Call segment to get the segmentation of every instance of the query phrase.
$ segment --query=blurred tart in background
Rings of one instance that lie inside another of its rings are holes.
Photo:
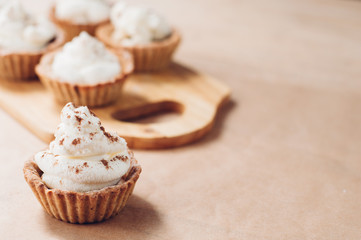
[[[110,15],[111,23],[106,24],[96,29],[96,36],[108,46],[115,49],[125,49],[132,53],[134,59],[135,71],[149,71],[160,70],[166,68],[170,62],[173,54],[179,45],[181,38],[179,32],[170,26],[163,16],[162,16],[151,9],[146,7],[129,5],[123,2],[119,2],[113,6]]]
[[[79,36],[74,38],[71,42],[66,43],[63,48],[49,53],[43,56],[40,62],[36,67],[36,71],[41,81],[53,94],[56,100],[61,103],[72,102],[78,105],[84,105],[92,107],[97,107],[107,105],[113,103],[119,98],[123,84],[129,74],[133,72],[133,58],[128,52],[120,50],[111,50],[106,48],[104,44],[84,31]]]
[[[65,31],[67,37],[66,41],[71,41],[74,37],[79,35],[83,31],[87,31],[90,35],[94,36],[96,28],[101,25],[109,22],[110,5],[107,1],[101,0],[56,0],[55,5],[51,8],[50,13],[50,19],[57,25]]]
[[[40,16],[36,17],[28,13],[18,1],[9,1],[0,6],[0,78],[12,81],[24,81],[36,78],[35,67],[39,62],[42,55],[61,46],[65,43],[65,38],[64,33],[61,29],[57,29],[56,26],[44,17]]]

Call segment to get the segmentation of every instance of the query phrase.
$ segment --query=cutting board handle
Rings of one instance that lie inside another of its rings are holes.
[[[111,117],[120,121],[114,121],[104,122],[113,130],[117,131],[127,141],[129,146],[133,148],[151,149],[172,147],[182,145],[197,140],[206,134],[212,128],[218,110],[229,97],[229,92],[228,88],[216,88],[204,95],[198,94],[188,94],[184,95],[181,90],[177,91],[170,95],[169,99],[151,102],[149,99],[146,103],[140,103],[140,105],[117,109],[111,113]],[[166,122],[152,123],[133,123],[129,121],[165,112],[174,112],[179,113],[179,117]]]

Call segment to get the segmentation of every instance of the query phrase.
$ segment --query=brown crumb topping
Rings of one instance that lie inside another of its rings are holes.
[[[89,167],[88,163],[86,162],[84,162],[83,165],[83,167]]]
[[[59,145],[63,145],[65,139],[64,138],[59,141]]]

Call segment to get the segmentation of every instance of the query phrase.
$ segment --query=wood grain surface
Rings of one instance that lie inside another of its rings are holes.
[[[123,212],[118,216],[103,223],[82,226],[63,223],[48,216],[38,203],[23,179],[22,170],[24,162],[36,152],[47,146],[5,113],[0,110],[0,154],[1,158],[0,179],[3,184],[0,195],[0,232],[5,239],[185,239],[336,239],[361,239],[361,177],[361,30],[361,2],[350,0],[273,0],[221,0],[173,1],[155,0],[142,3],[150,4],[164,14],[182,32],[183,41],[176,55],[176,60],[224,82],[232,91],[231,101],[221,111],[214,128],[204,139],[183,147],[165,150],[136,150],[135,155],[142,166],[143,170],[134,192]],[[44,10],[49,1],[25,1],[36,11]]]
[[[102,122],[108,131],[113,131],[126,139],[128,146],[133,148],[154,149],[174,147],[190,143],[204,136],[213,126],[218,110],[229,98],[230,90],[224,83],[179,64],[173,63],[165,70],[156,73],[134,74],[128,77],[121,95],[115,104],[109,106],[92,109]],[[0,98],[0,106],[42,140],[48,143],[54,138],[54,132],[59,122],[60,111],[64,104],[57,103],[52,95],[39,81],[25,82],[11,82],[1,79]],[[165,122],[145,123],[137,123],[128,121],[162,112],[173,112],[178,113],[179,117]]]

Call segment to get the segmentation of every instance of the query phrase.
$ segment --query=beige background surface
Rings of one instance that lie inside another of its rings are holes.
[[[90,239],[244,239],[361,239],[361,177],[361,1],[319,0],[293,1],[286,0],[234,1],[229,0],[165,1],[156,0],[148,3],[163,13],[180,28],[185,38],[176,58],[227,83],[233,90],[232,102],[223,109],[213,131],[202,140],[189,146],[161,151],[134,151],[144,170],[133,195],[122,214],[104,223],[88,225],[71,225],[52,219],[43,211],[23,179],[22,172],[23,162],[33,154],[47,146],[0,110],[0,153],[2,164],[0,171],[1,190],[0,199],[0,227],[1,239],[77,239],[81,236]],[[49,1],[25,1],[30,7],[44,10]]]

